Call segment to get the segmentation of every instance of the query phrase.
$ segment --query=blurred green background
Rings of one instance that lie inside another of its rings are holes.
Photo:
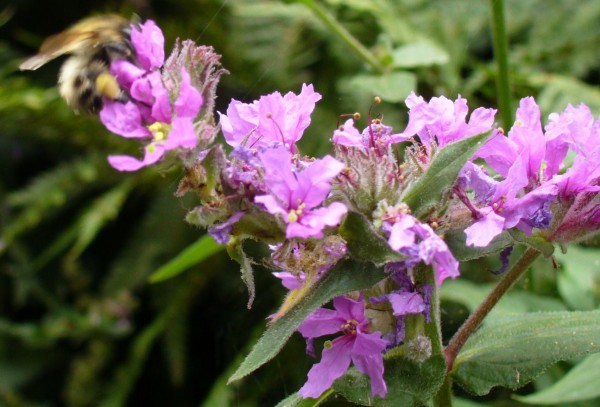
[[[248,103],[265,93],[299,91],[302,83],[313,83],[322,96],[300,147],[305,154],[323,155],[331,149],[328,142],[340,114],[362,112],[359,128],[366,125],[366,114],[376,94],[385,101],[373,111],[400,132],[407,118],[403,99],[413,90],[427,98],[438,95],[466,97],[471,108],[496,106],[495,72],[488,1],[458,0],[324,0],[316,2],[368,50],[376,65],[362,57],[312,10],[301,2],[268,0],[131,0],[127,1],[13,0],[0,6],[0,406],[135,406],[255,406],[272,405],[300,388],[312,363],[299,336],[293,338],[279,357],[240,384],[224,384],[266,325],[265,318],[276,310],[286,292],[266,270],[256,266],[257,297],[251,310],[246,309],[248,295],[237,266],[221,250],[167,281],[151,284],[147,278],[204,234],[184,222],[186,212],[197,204],[192,197],[174,198],[180,174],[177,170],[164,172],[151,168],[132,174],[118,173],[106,164],[108,153],[137,152],[136,144],[107,133],[96,118],[75,115],[58,96],[55,79],[62,60],[55,61],[34,72],[18,72],[19,63],[34,52],[44,38],[91,14],[114,12],[154,19],[165,33],[167,54],[177,36],[213,46],[230,74],[221,78],[216,109],[224,113],[232,97]],[[545,116],[570,104],[587,103],[597,117],[600,112],[600,4],[597,0],[505,1],[514,109],[522,96],[535,95]],[[558,271],[541,261],[520,285],[510,304],[522,312],[543,309],[597,309],[600,275],[594,241],[556,260],[564,266]],[[448,338],[475,304],[473,295],[496,279],[490,272],[498,262],[464,264],[464,278],[445,287],[445,334]],[[523,395],[548,386],[563,375],[572,364],[562,363],[522,390]],[[515,405],[508,391],[498,390],[476,401],[482,404]]]

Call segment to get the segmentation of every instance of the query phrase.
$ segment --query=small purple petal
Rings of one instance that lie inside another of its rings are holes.
[[[142,125],[142,119],[140,111],[136,105],[130,101],[124,104],[116,101],[105,100],[104,105],[99,114],[100,119],[107,129],[116,134],[129,138],[139,138],[152,136],[147,128]]]
[[[132,25],[131,36],[132,43],[136,51],[136,55],[142,67],[147,70],[161,67],[164,62],[164,37],[159,27],[152,20],[148,20],[140,26],[138,31],[138,26]]]

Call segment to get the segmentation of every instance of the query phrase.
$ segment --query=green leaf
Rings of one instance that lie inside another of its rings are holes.
[[[438,46],[430,42],[422,41],[404,45],[397,48],[392,52],[393,64],[393,68],[412,68],[426,66],[446,64],[449,60],[449,56],[447,52]]]
[[[255,287],[253,270],[251,261],[250,260],[244,251],[243,246],[243,241],[232,237],[226,247],[229,256],[239,264],[240,264],[241,268],[242,279],[247,286],[249,295],[248,308],[250,309],[255,297]]]
[[[566,311],[564,304],[559,300],[551,297],[547,297],[539,295],[526,291],[513,289],[506,294],[494,307],[490,313],[485,319],[485,323],[489,323],[494,322],[497,318],[517,313],[522,314],[529,312],[542,311]],[[445,281],[441,289],[441,299],[447,301],[451,301],[463,304],[472,312],[476,309],[493,288],[496,284],[476,284],[464,279],[458,279]]]
[[[463,230],[453,230],[448,232],[444,233],[444,240],[447,244],[455,258],[460,261],[467,261],[489,256],[490,255],[498,253],[509,246],[514,245],[515,242],[507,231],[504,232],[497,236],[485,247],[466,246],[466,235]]]
[[[588,249],[575,246],[570,246],[567,253],[557,253],[555,257],[561,265],[558,271],[557,278],[558,289],[565,302],[572,308],[578,310],[591,310],[596,308],[600,301],[599,295],[597,287],[600,280],[600,267],[598,267],[598,250]]]
[[[154,272],[149,278],[149,282],[154,283],[160,282],[172,278],[193,266],[200,263],[212,255],[224,249],[224,247],[214,241],[210,235],[205,235],[185,249],[174,258]]]
[[[587,356],[584,360],[567,373],[562,379],[551,386],[539,392],[526,396],[514,396],[514,398],[522,402],[530,404],[556,404],[587,400],[593,398],[600,397],[600,375],[596,373],[600,371],[600,353],[596,353]]]
[[[284,315],[270,326],[234,374],[229,378],[229,383],[240,379],[248,375],[273,358],[281,349],[299,325],[310,313],[323,304],[335,297],[349,292],[370,287],[387,276],[381,268],[376,268],[369,264],[349,261],[343,261],[338,263],[333,268],[324,274],[322,278],[315,283],[310,292]]]
[[[453,374],[455,381],[467,390],[478,395],[486,395],[493,386],[501,386],[516,389],[528,383],[553,363],[577,357],[600,350],[600,310],[583,312],[542,312],[506,317],[482,328],[471,337],[457,357]]]
[[[416,78],[414,74],[407,72],[393,72],[385,75],[379,75],[361,74],[354,76],[350,79],[341,81],[339,86],[342,90],[354,92],[359,91],[365,98],[369,97],[380,96],[385,102],[395,103],[404,101],[409,94],[416,88]]]
[[[353,368],[333,384],[334,390],[338,392],[351,402],[361,405],[374,406],[420,406],[433,397],[443,381],[446,370],[446,364],[442,355],[435,355],[421,363],[402,357],[385,360],[384,378],[389,392],[384,399],[378,398],[372,399],[370,384],[368,376],[359,372]]]
[[[90,244],[102,229],[108,222],[113,220],[118,216],[125,201],[134,186],[133,178],[130,177],[96,199],[83,213],[77,220],[77,238],[67,257],[70,261],[74,261]]]
[[[24,232],[38,226],[41,222],[50,218],[87,190],[90,185],[97,181],[103,175],[101,171],[106,158],[99,154],[89,154],[80,159],[62,164],[48,171],[44,172],[22,189],[7,195],[5,199],[6,204],[13,207],[20,207],[24,209],[4,227],[1,234],[5,245],[10,245],[14,239]]]
[[[443,193],[447,190],[452,187],[460,170],[473,154],[485,141],[490,133],[483,133],[478,135],[464,139],[448,145],[441,149],[435,156],[426,172],[414,183],[409,188],[404,195],[403,200],[412,210],[417,217],[424,214],[428,209],[440,203]]]
[[[316,400],[311,398],[304,399],[297,393],[292,394],[277,404],[276,407],[313,407],[321,405],[323,401],[330,398],[333,392],[329,390],[324,393]]]
[[[392,249],[384,238],[378,234],[370,221],[362,214],[355,212],[349,212],[340,227],[339,232],[346,242],[349,251],[353,257],[361,261],[370,261],[378,266],[388,262],[402,260],[403,256]]]
[[[537,236],[528,236],[520,230],[514,228],[508,231],[512,238],[517,242],[522,243],[542,253],[544,257],[549,258],[554,252],[554,245],[550,242],[548,242],[545,238]]]

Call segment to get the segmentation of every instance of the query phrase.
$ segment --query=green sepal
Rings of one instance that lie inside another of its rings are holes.
[[[458,174],[465,164],[473,155],[476,150],[486,141],[490,133],[489,132],[463,139],[451,144],[444,146],[433,158],[428,169],[413,183],[412,183],[403,196],[403,200],[411,209],[414,215],[418,217],[422,216],[427,213],[430,208],[440,204],[443,194],[453,186],[456,180]]]
[[[405,357],[395,357],[385,360],[384,380],[387,386],[388,392],[385,398],[372,397],[369,377],[353,368],[333,384],[334,390],[353,403],[368,406],[404,406],[409,407],[423,405],[433,397],[443,382],[446,370],[446,364],[442,355],[435,355],[422,362],[418,362]]]
[[[444,233],[444,240],[454,256],[459,261],[468,261],[484,257],[501,252],[504,249],[515,244],[515,241],[507,231],[503,232],[495,237],[486,247],[480,247],[470,246],[466,245],[466,235],[464,230],[454,230]]]
[[[252,265],[250,260],[243,250],[243,241],[235,238],[231,237],[226,247],[229,256],[240,265],[242,278],[247,287],[249,296],[248,305],[250,309],[255,297],[255,287],[253,270]]]
[[[348,250],[353,257],[361,261],[369,261],[377,265],[382,265],[391,261],[398,261],[402,260],[404,256],[391,248],[388,243],[382,236],[378,234],[371,222],[362,214],[355,212],[349,212],[340,227],[339,232],[346,242]]]

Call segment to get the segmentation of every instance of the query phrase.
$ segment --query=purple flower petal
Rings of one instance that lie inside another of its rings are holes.
[[[100,119],[107,129],[116,134],[129,138],[138,138],[152,136],[147,128],[142,125],[142,119],[140,111],[136,105],[132,102],[123,103],[109,100],[105,100],[104,105],[99,114]]]
[[[325,391],[330,388],[334,381],[343,375],[349,367],[351,362],[350,351],[352,344],[351,340],[346,337],[336,339],[337,342],[329,348],[324,349],[322,354],[321,361],[313,366],[308,373],[308,380],[298,392],[304,398],[317,398]]]
[[[147,70],[161,67],[164,62],[164,37],[159,27],[151,20],[147,20],[144,24],[140,25],[139,30],[137,26],[133,25],[131,32],[131,40],[136,52],[137,59],[142,67]]]
[[[203,101],[201,93],[196,88],[191,85],[191,80],[190,76],[184,68],[181,69],[181,79],[178,97],[174,104],[175,114],[179,117],[184,117],[195,118],[198,114],[202,105]]]

